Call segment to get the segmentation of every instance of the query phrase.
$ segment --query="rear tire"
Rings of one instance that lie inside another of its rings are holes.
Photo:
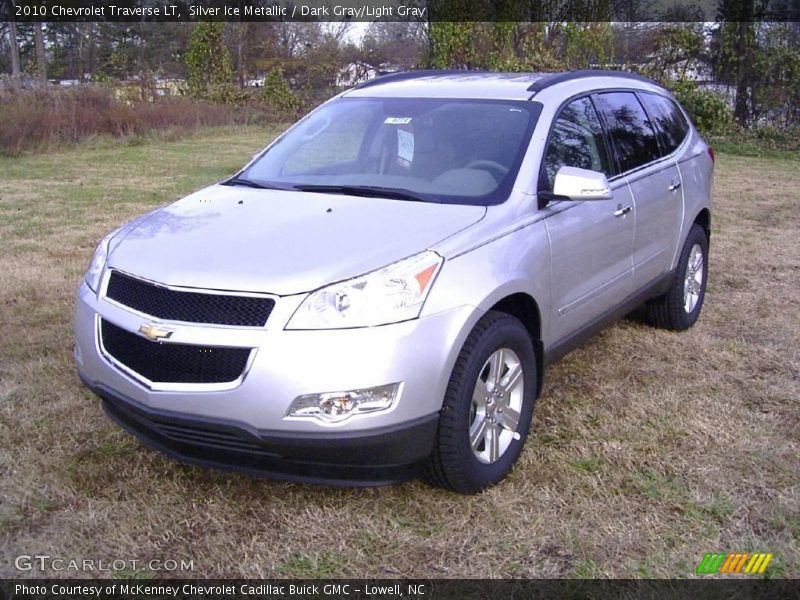
[[[697,321],[703,305],[708,277],[708,241],[705,231],[698,224],[693,224],[682,250],[678,265],[669,288],[664,295],[650,301],[645,305],[647,321],[654,326],[669,330],[680,331],[688,329]]]
[[[429,461],[426,478],[430,483],[465,494],[473,494],[499,482],[510,472],[519,456],[529,431],[536,397],[537,373],[534,348],[527,330],[519,320],[508,314],[490,311],[476,325],[468,337],[456,361],[444,399],[433,452]]]

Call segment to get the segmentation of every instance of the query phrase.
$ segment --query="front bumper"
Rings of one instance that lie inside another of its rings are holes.
[[[166,323],[175,332],[170,340],[180,343],[252,347],[256,349],[241,380],[229,389],[154,389],[113,363],[102,351],[98,336],[99,318],[135,333],[143,322],[153,321],[99,297],[83,283],[78,292],[75,316],[76,360],[82,380],[103,399],[105,409],[114,420],[149,444],[182,461],[286,478],[329,482],[374,484],[395,482],[414,477],[431,450],[441,404],[455,359],[475,316],[468,306],[407,322],[375,328],[325,331],[287,331],[282,328],[302,297],[281,297],[264,328],[249,328]],[[310,419],[286,418],[290,403],[300,395],[366,388],[395,382],[402,383],[400,394],[391,410],[365,415],[357,415],[341,423],[329,424]]]
[[[345,433],[291,434],[245,428],[240,424],[184,416],[164,411],[149,410],[109,389],[83,379],[85,384],[102,399],[104,410],[116,423],[148,445],[183,463],[295,481],[353,486],[370,486],[402,482],[419,476],[431,451],[438,420],[436,414],[398,427],[383,428],[365,433]]]

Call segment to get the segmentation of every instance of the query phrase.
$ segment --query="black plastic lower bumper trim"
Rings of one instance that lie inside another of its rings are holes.
[[[277,432],[250,429],[240,424],[171,412],[151,409],[101,384],[90,382],[81,375],[84,384],[103,400],[103,409],[116,423],[148,445],[181,462],[207,467],[246,473],[253,476],[321,484],[348,486],[367,486],[393,484],[419,477],[431,452],[438,421],[436,414],[398,426],[358,432],[307,433]]]

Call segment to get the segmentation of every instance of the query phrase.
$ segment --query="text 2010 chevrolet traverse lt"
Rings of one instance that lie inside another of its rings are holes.
[[[707,279],[713,154],[670,93],[647,79],[613,72],[586,71],[546,75],[461,72],[416,72],[385,76],[339,95],[299,121],[233,177],[125,224],[101,241],[78,292],[75,323],[77,365],[82,380],[102,398],[104,408],[117,423],[147,443],[182,461],[285,478],[352,485],[401,481],[425,473],[432,482],[469,494],[498,482],[511,470],[527,438],[545,367],[605,324],[643,304],[653,324],[675,330],[690,328],[701,312]]]

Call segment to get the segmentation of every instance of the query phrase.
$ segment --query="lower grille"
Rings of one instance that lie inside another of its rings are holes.
[[[129,427],[152,438],[153,434],[160,436],[162,441],[183,449],[192,448],[198,450],[204,449],[217,453],[233,452],[240,457],[239,462],[245,457],[279,457],[281,455],[264,447],[257,440],[241,430],[212,425],[197,424],[179,421],[169,422],[152,419],[141,414],[136,416],[128,410],[123,409],[121,405],[106,399],[105,404],[106,410],[114,417]]]
[[[103,347],[108,354],[120,363],[153,383],[187,383],[204,384],[233,382],[242,375],[251,352],[250,348],[231,348],[152,342],[136,334],[101,319],[101,336]]]
[[[278,455],[268,451],[258,444],[239,434],[220,429],[208,427],[193,426],[182,424],[151,423],[163,435],[179,443],[194,445],[200,445],[211,448],[276,456]]]

